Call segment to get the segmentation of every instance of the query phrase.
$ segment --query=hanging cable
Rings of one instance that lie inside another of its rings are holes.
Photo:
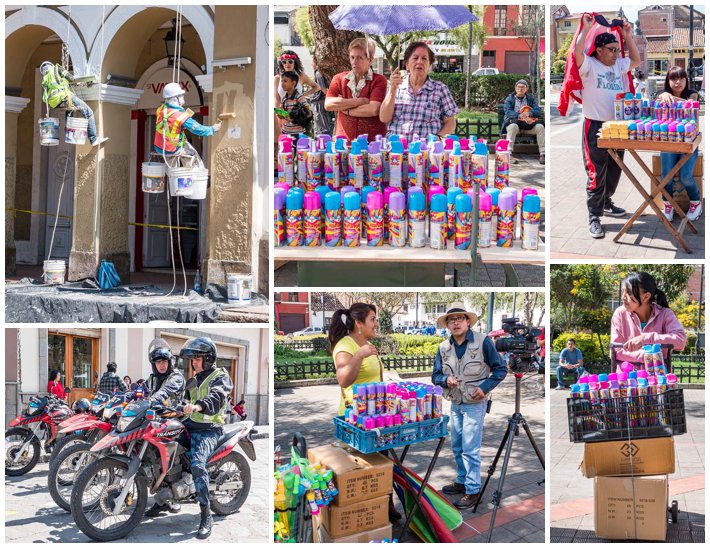
[[[99,162],[99,155],[101,151],[101,144],[99,144],[96,152],[95,161],[95,191],[94,232],[93,250],[97,255],[97,268],[98,266],[98,261],[100,230],[99,221],[101,202],[101,190],[104,172],[104,162]],[[101,37],[99,57],[98,78],[98,115],[96,118],[102,122],[102,112],[101,87],[103,58],[105,54],[104,48],[105,42],[105,11],[106,7],[105,4],[102,9]]]

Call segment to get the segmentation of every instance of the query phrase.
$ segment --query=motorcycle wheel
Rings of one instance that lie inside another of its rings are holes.
[[[220,462],[220,466],[210,474],[210,482],[217,480],[221,476],[226,477],[226,482],[241,482],[241,489],[225,491],[225,494],[210,492],[210,505],[212,510],[218,515],[230,515],[236,513],[245,502],[250,490],[251,480],[251,474],[249,465],[245,457],[239,453],[232,452]]]
[[[148,491],[146,478],[140,475],[135,476],[133,486],[126,498],[126,503],[119,513],[114,514],[111,508],[112,502],[122,489],[122,480],[128,472],[128,464],[122,461],[106,457],[95,461],[79,474],[75,480],[70,502],[72,515],[79,529],[90,538],[97,541],[111,541],[124,538],[139,525],[143,517],[147,503]],[[119,522],[114,521],[122,517],[127,518]]]
[[[21,476],[27,473],[35,467],[40,459],[41,449],[39,441],[35,435],[29,430],[22,428],[11,428],[5,432],[5,445],[6,459],[5,472],[6,476]],[[30,435],[33,438],[28,447],[25,456],[17,463],[11,460]]]
[[[89,452],[93,444],[86,442],[80,442],[69,445],[62,450],[50,463],[48,478],[48,486],[51,497],[59,507],[69,512],[71,511],[70,502],[71,495],[74,483],[78,475],[99,456],[94,453]]]
[[[81,442],[85,441],[85,434],[71,433],[73,434],[67,434],[55,441],[50,456],[49,462],[51,466],[58,456],[65,448],[75,444]]]

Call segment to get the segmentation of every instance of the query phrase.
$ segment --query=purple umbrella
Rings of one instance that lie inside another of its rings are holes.
[[[384,36],[416,31],[435,31],[455,28],[470,22],[474,22],[479,19],[462,5],[417,6],[393,5],[348,5],[338,7],[328,16],[336,29],[356,31],[368,34]]]

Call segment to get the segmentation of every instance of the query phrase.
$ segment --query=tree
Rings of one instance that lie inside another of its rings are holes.
[[[532,60],[530,73],[531,79],[531,92],[539,102],[540,98],[540,48],[539,48],[541,36],[544,36],[544,27],[545,23],[544,10],[544,6],[536,5],[522,6],[522,11],[520,23],[511,27],[515,35],[523,39],[528,46],[531,53]]]
[[[566,38],[564,42],[561,46],[557,51],[555,55],[555,60],[551,68],[551,74],[562,74],[564,73],[567,57],[572,44],[573,35],[569,34]]]
[[[657,283],[658,288],[662,290],[669,302],[673,301],[685,292],[687,287],[688,282],[695,269],[694,265],[664,264],[640,264],[636,265],[620,265],[616,267],[616,271],[620,279],[625,278],[630,271],[645,272],[653,276]]]
[[[274,59],[277,60],[283,51],[283,42],[280,37],[276,37],[274,43]]]
[[[314,36],[309,17],[309,11],[307,6],[296,9],[294,20],[294,29],[300,38],[302,43],[309,51],[313,51],[314,47]]]
[[[478,51],[480,67],[484,44],[488,34],[487,28],[483,22],[483,18],[485,10],[485,6],[481,5],[469,5],[467,9],[477,16],[478,21],[458,27],[447,32],[447,36],[467,53],[466,89],[465,92],[465,108],[470,109],[470,91],[472,67],[472,52],[474,45]]]
[[[312,5],[308,7],[308,12],[310,24],[312,30],[319,70],[328,80],[332,80],[333,76],[350,68],[348,45],[354,39],[363,35],[360,33],[349,31],[336,30],[328,16],[337,6]]]

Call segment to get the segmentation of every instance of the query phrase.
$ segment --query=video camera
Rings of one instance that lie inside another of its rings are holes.
[[[502,320],[502,330],[510,336],[500,338],[495,341],[495,347],[498,352],[508,354],[508,366],[512,372],[516,373],[537,372],[542,372],[543,366],[540,362],[537,354],[538,348],[538,338],[542,332],[540,329],[528,327],[520,323],[518,318],[507,318]]]

